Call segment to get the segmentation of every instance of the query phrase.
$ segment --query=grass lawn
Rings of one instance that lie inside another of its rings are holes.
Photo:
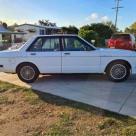
[[[67,100],[59,97],[44,93],[37,92],[30,89],[22,88],[17,86],[2,82],[0,82],[0,136],[136,136],[136,120],[131,118],[102,110],[91,106],[76,102]]]

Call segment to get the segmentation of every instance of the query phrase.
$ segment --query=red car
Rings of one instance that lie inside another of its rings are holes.
[[[111,48],[121,49],[130,50],[135,50],[136,49],[135,45],[136,46],[135,40],[135,36],[132,34],[115,34],[110,38],[112,39],[108,40],[108,47]]]

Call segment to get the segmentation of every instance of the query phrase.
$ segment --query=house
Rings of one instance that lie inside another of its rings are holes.
[[[0,25],[0,46],[4,46],[2,45],[7,46],[7,45],[10,46],[8,45],[13,46],[11,45],[17,42],[16,40],[16,37],[19,36],[24,37],[22,36],[26,33],[22,32],[13,32],[3,27],[3,25]],[[22,42],[21,40],[20,42]]]
[[[25,41],[26,41],[33,36],[38,35],[47,35],[59,33],[58,32],[62,29],[56,26],[45,26],[30,24],[23,24],[21,25],[20,25],[16,27],[15,28],[16,33],[17,32],[21,32],[26,33],[24,36]]]

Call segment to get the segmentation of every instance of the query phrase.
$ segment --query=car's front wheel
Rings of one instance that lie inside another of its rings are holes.
[[[108,77],[111,81],[118,82],[124,81],[128,79],[130,75],[130,69],[128,65],[123,62],[117,62],[112,64],[111,64],[108,68],[106,73]]]
[[[38,78],[39,74],[39,72],[36,66],[30,63],[23,63],[25,64],[21,64],[17,69],[17,72],[19,79],[23,81],[24,82],[28,83],[32,83]]]

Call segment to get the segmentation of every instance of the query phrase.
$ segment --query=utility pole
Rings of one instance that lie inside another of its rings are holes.
[[[117,25],[118,19],[119,9],[124,8],[120,6],[120,1],[122,0],[115,0],[116,4],[116,7],[112,8],[112,10],[113,8],[116,12],[115,25],[116,30],[117,29]]]

